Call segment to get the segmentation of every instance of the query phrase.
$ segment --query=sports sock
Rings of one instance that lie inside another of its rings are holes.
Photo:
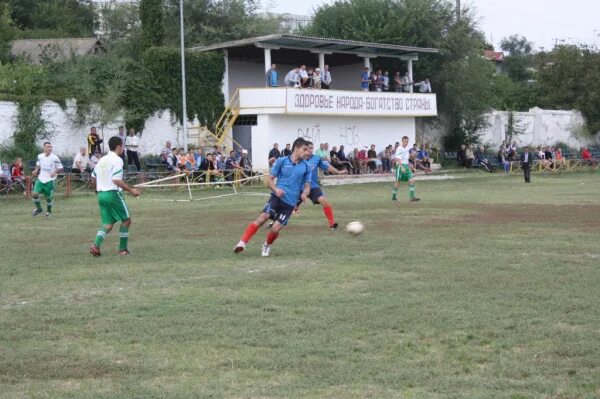
[[[33,201],[33,202],[37,210],[42,211],[42,209],[39,197],[35,198],[34,196]]]
[[[397,196],[398,188],[396,188],[394,187],[392,191],[392,200],[396,200],[397,198]]]
[[[51,199],[47,199],[47,212],[50,213],[51,213],[52,209],[53,203]]]
[[[276,232],[269,231],[266,237],[266,241],[267,245],[271,245],[277,238],[279,233],[274,233]]]
[[[97,233],[94,243],[95,246],[99,248],[102,244],[108,232],[104,225],[103,226],[102,225]]]
[[[252,222],[254,223],[250,223],[244,232],[240,240],[247,244],[254,235],[255,235],[258,230],[259,226],[256,223]]]
[[[121,225],[119,229],[119,238],[120,236],[119,243],[119,251],[124,251],[128,249],[128,247],[129,227],[122,225]]]
[[[323,206],[323,211],[328,220],[329,224],[329,226],[332,226],[335,222],[332,208],[329,206],[325,206],[324,208]]]
[[[415,197],[415,186],[411,184],[410,186],[409,184],[409,197],[410,199],[414,199]]]

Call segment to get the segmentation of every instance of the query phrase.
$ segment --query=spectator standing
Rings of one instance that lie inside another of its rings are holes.
[[[525,183],[529,183],[531,182],[530,175],[531,169],[531,165],[533,162],[532,155],[529,150],[528,146],[524,147],[524,151],[521,155],[521,165],[524,173],[524,177]]]
[[[291,146],[288,142],[285,147],[282,153],[284,157],[285,156],[290,156],[292,152],[291,150]]]
[[[468,167],[469,167],[467,160],[466,153],[466,147],[463,143],[457,152],[457,162],[459,166]]]
[[[368,160],[367,164],[373,173],[381,173],[381,168],[382,164],[381,160],[378,159],[377,153],[375,147],[376,147],[373,143],[367,153]]]
[[[91,127],[90,132],[87,137],[88,149],[88,153],[91,154],[95,153],[97,150],[101,152],[101,148],[100,145],[103,141],[98,135],[96,127]]]
[[[382,92],[383,88],[383,84],[384,82],[382,73],[381,69],[378,69],[375,74],[372,80],[373,91],[380,92]]]
[[[123,126],[119,126],[117,135],[115,136],[120,138],[122,143],[124,143],[126,142],[126,138],[125,127]],[[120,156],[123,161],[124,166],[126,163],[126,154],[124,150]],[[92,153],[88,154],[91,155]]]
[[[312,78],[311,87],[314,89],[320,90],[322,87],[322,81],[321,70],[318,68],[316,68],[313,73]]]
[[[278,87],[278,77],[277,68],[276,64],[272,64],[270,69],[266,74],[266,83],[267,87]]]
[[[300,69],[301,68],[297,67],[289,71],[286,75],[284,79],[284,84],[289,87],[300,87]]]
[[[419,87],[419,92],[422,93],[430,93],[432,92],[430,82],[428,78],[425,79],[425,80],[414,84],[414,86],[415,86]]]
[[[411,87],[413,83],[410,77],[408,72],[406,72],[403,78],[403,91],[405,92],[409,92],[411,91]]]
[[[329,65],[324,65],[324,68],[322,73],[321,88],[324,89],[331,89],[332,77],[329,69]]]
[[[399,71],[397,71],[396,73],[395,71],[394,80],[393,78],[394,88],[395,92],[402,92],[403,90],[403,80],[401,76]],[[395,147],[394,152],[396,149]]]
[[[365,66],[364,71],[361,75],[361,87],[362,91],[369,91],[370,82],[371,82],[369,70],[369,68]]]
[[[465,153],[466,157],[467,167],[471,167],[475,158],[475,156],[471,144],[467,145],[466,148]]]
[[[86,152],[86,147],[81,147],[79,152],[75,155],[74,160],[72,165],[72,169],[73,173],[78,173],[78,174],[86,172],[91,172],[90,163],[90,159]]]
[[[274,143],[273,147],[270,151],[268,155],[268,160],[270,167],[280,156],[281,158],[281,154],[278,148],[278,143]]]
[[[384,92],[388,92],[389,90],[389,84],[390,82],[389,73],[390,72],[386,71],[383,73],[382,80],[382,88]]]
[[[127,153],[128,165],[135,164],[138,172],[142,171],[141,170],[141,166],[139,158],[138,150],[139,146],[139,138],[136,133],[134,128],[130,128],[127,136],[125,142]]]

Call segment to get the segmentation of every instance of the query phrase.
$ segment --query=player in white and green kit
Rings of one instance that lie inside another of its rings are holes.
[[[123,150],[123,143],[120,137],[116,136],[109,139],[109,146],[110,152],[99,160],[92,173],[92,178],[95,179],[102,224],[90,249],[90,253],[97,257],[101,255],[100,248],[106,236],[112,229],[116,222],[120,222],[119,234],[120,238],[119,243],[119,255],[129,255],[128,244],[129,229],[131,222],[129,210],[125,202],[122,194],[122,190],[127,191],[136,197],[141,195],[137,189],[129,187],[123,180],[123,161],[121,157]]]
[[[421,201],[420,199],[415,197],[415,187],[412,172],[409,166],[410,150],[408,136],[403,136],[401,145],[397,149],[395,155],[395,178],[394,187],[392,193],[392,201],[397,201],[397,193],[401,181],[408,182],[409,186],[409,198],[411,202]]]
[[[47,211],[46,216],[50,217],[52,212],[54,189],[54,183],[59,173],[63,171],[63,166],[60,160],[56,155],[52,154],[52,145],[49,141],[44,143],[43,153],[38,155],[35,169],[31,174],[38,177],[33,188],[32,195],[35,208],[32,213],[32,216],[36,216],[43,212],[39,196],[41,194],[46,197],[47,205]]]

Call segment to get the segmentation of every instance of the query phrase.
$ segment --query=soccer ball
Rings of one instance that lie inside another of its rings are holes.
[[[363,233],[365,228],[363,224],[359,221],[354,221],[349,223],[348,223],[346,227],[346,231],[350,234],[354,236],[357,236]]]

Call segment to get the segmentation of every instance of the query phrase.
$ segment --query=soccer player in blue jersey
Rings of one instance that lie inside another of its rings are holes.
[[[334,174],[345,174],[347,171],[341,171],[335,168],[327,161],[318,156],[313,154],[314,150],[314,146],[312,142],[308,141],[308,149],[306,157],[307,158],[307,162],[311,170],[311,181],[310,192],[308,198],[312,201],[314,205],[319,204],[323,205],[323,211],[328,221],[330,230],[336,230],[339,225],[335,221],[331,205],[325,196],[319,185],[318,169]],[[299,207],[301,201],[298,204]]]
[[[281,229],[286,225],[294,209],[298,199],[298,193],[302,191],[301,199],[305,200],[310,193],[311,169],[305,160],[308,147],[305,139],[299,138],[294,141],[292,148],[292,154],[286,157],[281,157],[276,160],[271,170],[268,180],[268,185],[272,192],[271,196],[257,219],[248,225],[239,242],[234,248],[235,254],[244,251],[248,242],[256,233],[260,227],[270,219],[275,220],[267,234],[265,242],[262,247],[262,256],[266,257],[270,255],[270,249],[272,244],[277,238]]]

